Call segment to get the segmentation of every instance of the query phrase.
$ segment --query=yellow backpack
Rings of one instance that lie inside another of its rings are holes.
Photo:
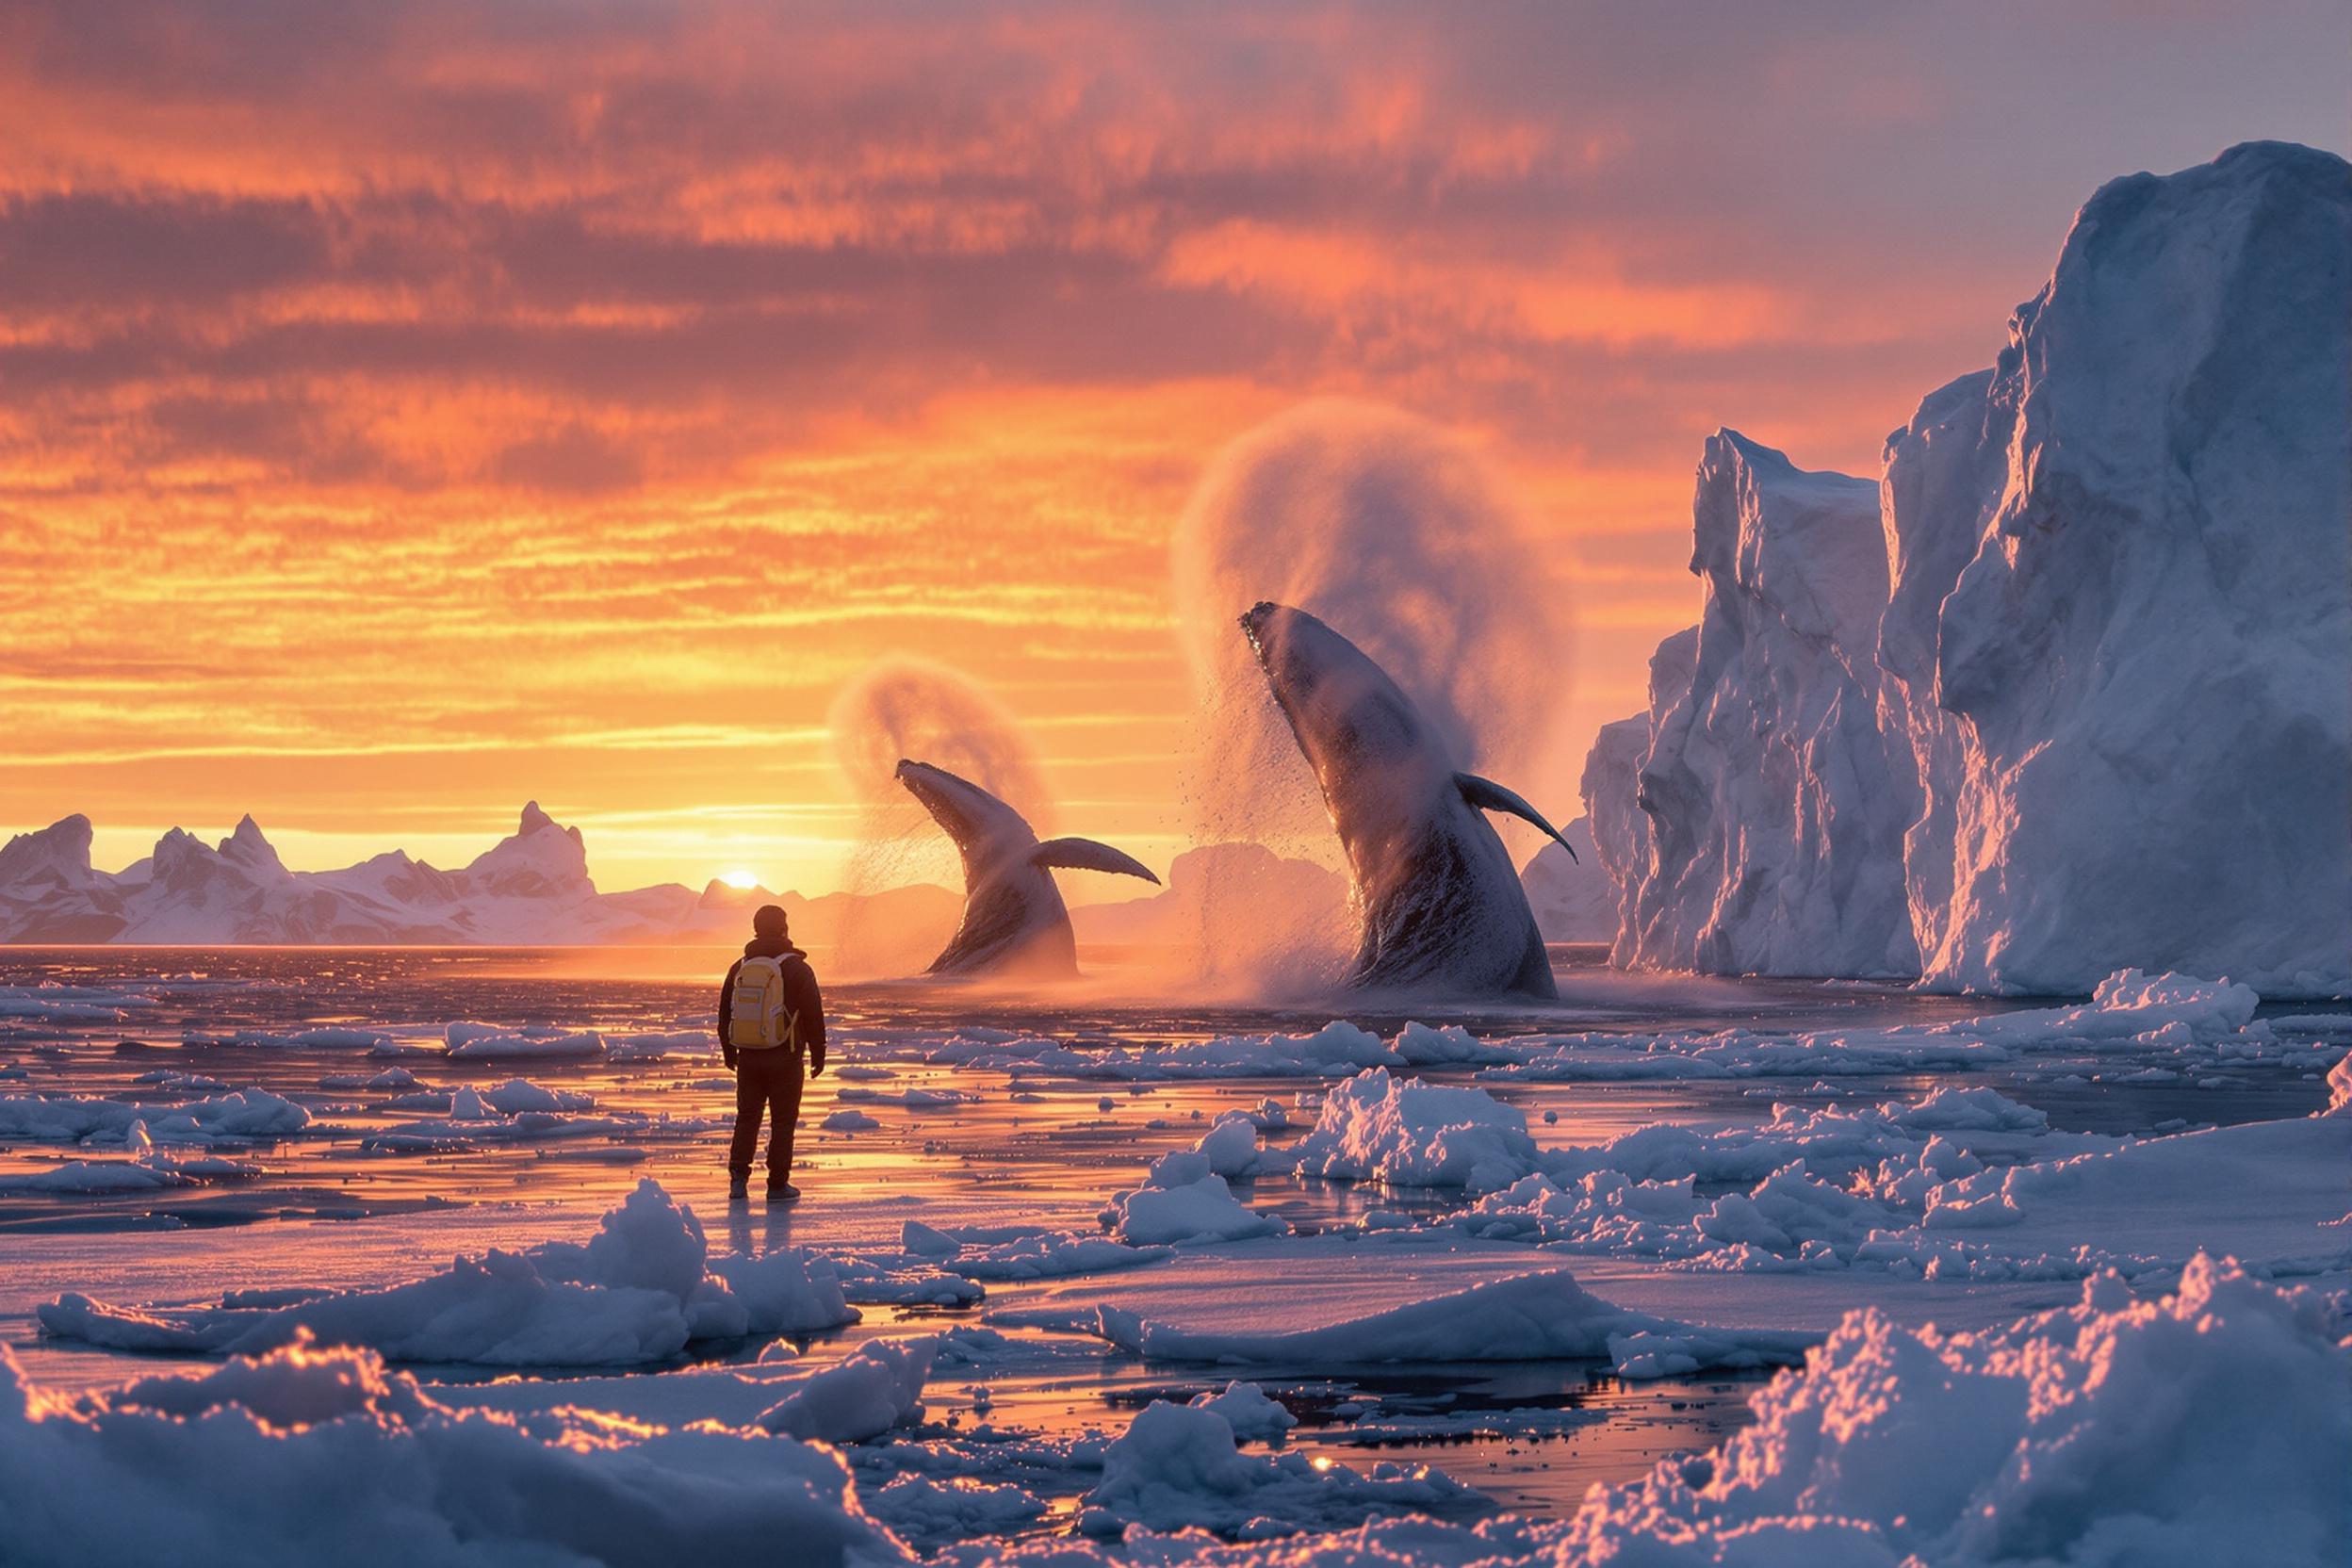
[[[747,1050],[797,1049],[797,1017],[785,1006],[785,985],[781,962],[774,956],[747,956],[741,963],[730,993],[728,1040],[735,1048]]]

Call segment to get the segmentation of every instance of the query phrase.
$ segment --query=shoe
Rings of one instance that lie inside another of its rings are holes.
[[[727,1197],[730,1201],[748,1201],[748,1178],[740,1176],[730,1178]]]
[[[789,1202],[796,1200],[800,1195],[800,1189],[789,1182],[782,1183],[771,1183],[766,1189],[766,1198],[769,1202]]]

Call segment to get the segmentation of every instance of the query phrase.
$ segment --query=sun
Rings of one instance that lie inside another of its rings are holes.
[[[718,879],[726,885],[736,890],[749,890],[759,885],[757,875],[748,870],[737,869],[722,873]]]

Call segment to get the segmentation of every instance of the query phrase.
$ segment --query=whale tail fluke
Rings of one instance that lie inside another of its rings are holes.
[[[1136,876],[1157,885],[1162,880],[1148,867],[1124,852],[1095,841],[1077,837],[1064,837],[1041,841],[1028,857],[1037,866],[1086,870]]]
[[[1454,776],[1456,785],[1467,804],[1478,809],[1506,813],[1525,820],[1560,843],[1570,855],[1572,861],[1581,862],[1576,851],[1560,832],[1522,796],[1503,786],[1478,776],[1458,772]]]

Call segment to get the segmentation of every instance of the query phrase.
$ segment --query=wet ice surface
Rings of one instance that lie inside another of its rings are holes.
[[[2114,1039],[1983,1050],[1993,1022],[1962,1039],[1914,1037],[1987,1007],[1861,986],[1631,980],[1571,963],[1553,1010],[1349,1012],[1359,1033],[1329,1029],[1331,1007],[1175,1009],[1098,996],[1079,1004],[905,985],[834,988],[832,1069],[805,1098],[794,1209],[727,1204],[721,1166],[731,1094],[706,1032],[719,955],[421,952],[14,950],[1,958],[0,1321],[29,1376],[55,1388],[95,1388],[155,1371],[161,1359],[36,1331],[35,1309],[72,1293],[113,1308],[218,1301],[231,1292],[365,1290],[433,1276],[456,1255],[582,1239],[647,1177],[703,1219],[713,1257],[803,1248],[840,1261],[861,1323],[807,1335],[710,1334],[585,1388],[639,1419],[692,1420],[711,1369],[806,1374],[910,1332],[985,1325],[1004,1340],[934,1365],[916,1435],[1088,1444],[1115,1440],[1151,1399],[1192,1400],[1245,1376],[1298,1418],[1282,1450],[1350,1466],[1426,1462],[1505,1511],[1571,1512],[1590,1483],[1633,1479],[1665,1453],[1709,1446],[1744,1423],[1764,1373],[1654,1361],[1643,1380],[1616,1376],[1608,1356],[1360,1365],[1312,1355],[1234,1365],[1143,1355],[1077,1320],[1102,1306],[1172,1336],[1247,1324],[1313,1328],[1490,1282],[1560,1267],[1617,1309],[1785,1334],[1819,1335],[1853,1302],[1826,1250],[1806,1270],[1691,1229],[1606,1246],[1556,1217],[1512,1238],[1463,1229],[1472,1211],[1536,1215],[1507,1193],[1324,1180],[1280,1168],[1315,1122],[1320,1099],[1418,1022],[1467,1031],[1421,1038],[1398,1066],[1425,1083],[1478,1088],[1523,1116],[1540,1161],[1670,1125],[1728,1137],[1816,1112],[1919,1100],[1941,1086],[1990,1089],[2046,1119],[2039,1155],[2108,1149],[2106,1140],[2304,1117],[2328,1103],[2324,1070],[2352,1036],[2352,1019],[2282,1007],[2279,1030],[2201,1024],[2122,1049]],[[1099,1242],[1076,1274],[1035,1262],[1101,1233],[1104,1205],[1232,1112],[1254,1112],[1270,1171],[1231,1181],[1232,1199],[1289,1236],[1120,1261]],[[1904,1319],[1974,1329],[2074,1300],[2082,1272],[1876,1282],[1874,1299]],[[1023,1477],[1045,1511],[1035,1518],[947,1512],[901,1531],[920,1544],[1068,1527],[1101,1473],[1070,1465]],[[513,1367],[425,1365],[449,1400],[540,1397],[483,1385]],[[935,1268],[911,1242],[906,1223],[956,1233],[978,1289]],[[905,1441],[855,1450],[861,1484],[908,1486]],[[1701,1171],[1676,1201],[1700,1210],[1756,1182]],[[1982,1130],[1973,1154],[1990,1174],[2034,1153]],[[41,1096],[132,1107],[61,1116]],[[585,1368],[532,1365],[524,1380],[578,1381]],[[1769,1060],[1776,1076],[1725,1076],[1723,1064]],[[308,1117],[289,1135],[270,1096]],[[1063,1233],[1054,1243],[998,1239],[1019,1231]]]

